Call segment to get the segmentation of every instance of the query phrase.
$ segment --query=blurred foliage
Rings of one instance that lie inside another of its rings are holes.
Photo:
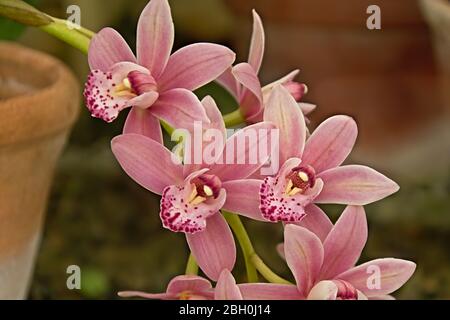
[[[121,132],[125,115],[111,125],[92,118],[83,108],[67,148],[60,162],[49,203],[45,231],[30,294],[32,299],[116,299],[116,291],[129,289],[156,292],[163,291],[171,277],[183,273],[188,255],[187,245],[183,235],[170,232],[162,228],[159,218],[159,198],[140,187],[125,175],[116,162],[109,148],[110,139]],[[394,295],[398,298],[450,298],[450,217],[449,213],[450,175],[446,172],[417,182],[404,182],[398,194],[366,208],[369,221],[369,239],[361,261],[382,257],[395,257],[414,260],[419,268],[410,282]],[[191,9],[185,0],[171,0],[177,32],[176,47],[195,41],[214,41],[226,44],[230,42],[229,33],[234,26],[222,16],[223,0],[194,1],[192,7],[202,11]],[[136,20],[147,0],[136,0],[131,7],[128,0],[101,1],[71,0],[66,4],[79,4],[82,8],[82,24],[95,30],[105,26],[115,26],[134,48]],[[275,245],[283,240],[281,226],[256,222],[244,219],[259,254],[275,271],[286,277],[293,277],[276,252]],[[83,83],[87,70],[86,58],[47,36],[30,29],[21,40],[25,44],[54,54],[69,64]],[[234,102],[228,94],[211,84],[196,93],[201,97],[211,93],[225,112],[233,110]],[[66,287],[66,267],[73,264],[81,266],[82,290],[69,291]],[[64,18],[66,1],[42,0],[41,10]],[[238,248],[238,264],[235,272],[238,282],[245,280],[244,268]],[[324,206],[335,221],[343,206]],[[209,28],[205,28],[203,19],[208,19]],[[99,11],[106,3],[109,10]]]
[[[0,17],[0,40],[14,40],[16,39],[23,33],[26,28],[24,25],[18,23],[3,17]],[[39,5],[38,4],[40,0],[25,0],[25,2],[33,6]]]

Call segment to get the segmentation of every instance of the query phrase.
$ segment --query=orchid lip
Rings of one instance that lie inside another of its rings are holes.
[[[333,280],[333,283],[336,285],[337,289],[337,295],[336,299],[343,300],[357,300],[358,298],[358,294],[357,290],[353,285],[346,281],[340,280]]]
[[[207,218],[217,213],[223,205],[225,201],[226,193],[222,186],[221,180],[215,175],[202,174],[187,180],[183,185],[167,187],[163,192],[161,201],[160,216],[165,228],[175,232],[194,233],[201,232],[206,228]]]

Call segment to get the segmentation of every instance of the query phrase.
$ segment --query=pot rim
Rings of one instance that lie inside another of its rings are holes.
[[[12,63],[20,66],[19,73],[23,70],[31,70],[37,79],[43,79],[43,86],[31,91],[0,100],[0,146],[10,145],[42,138],[68,130],[76,120],[80,109],[80,90],[78,82],[70,70],[59,60],[49,55],[16,43],[0,41],[0,66],[4,63]]]

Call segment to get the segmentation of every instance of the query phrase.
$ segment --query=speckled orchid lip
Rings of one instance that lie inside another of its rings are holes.
[[[235,57],[234,52],[224,46],[210,43],[198,43],[186,46],[171,54],[174,38],[174,27],[170,7],[167,0],[151,0],[142,12],[138,24],[136,57],[120,34],[112,28],[105,28],[93,36],[89,46],[88,57],[91,72],[88,77],[85,87],[86,104],[92,116],[108,122],[114,121],[122,110],[131,108],[123,132],[143,134],[157,141],[162,142],[161,128],[157,119],[161,119],[174,128],[187,128],[195,121],[207,121],[207,116],[199,100],[192,91],[214,80],[233,64]],[[117,65],[135,66],[125,72],[117,70]]]
[[[172,231],[185,233],[189,246],[202,270],[213,280],[217,280],[223,268],[232,270],[236,257],[236,249],[231,231],[220,211],[222,209],[262,220],[259,209],[258,191],[262,181],[248,178],[265,164],[265,160],[240,164],[234,159],[232,165],[218,161],[211,164],[204,163],[197,165],[183,165],[181,161],[174,161],[172,153],[160,143],[147,137],[136,134],[124,134],[112,139],[112,150],[124,170],[137,182],[152,192],[162,195],[160,210],[160,216],[164,227]],[[248,131],[263,132],[256,141],[251,140],[241,152],[245,153],[244,158],[249,159],[249,153],[256,149],[260,139],[265,140],[274,125],[267,122],[261,122],[239,131],[227,139],[222,151],[217,154],[217,159],[221,158],[229,150],[233,150],[236,142],[247,136]],[[219,128],[226,136],[226,131],[220,111],[212,98],[207,97],[201,101],[208,116],[208,126]],[[233,157],[242,156],[236,152]]]
[[[275,124],[279,131],[280,154],[279,159],[283,165],[278,173],[272,177],[266,177],[260,188],[260,207],[262,215],[267,221],[276,222],[280,221],[289,222],[298,222],[308,214],[308,209],[312,203],[328,203],[354,205],[365,205],[383,198],[397,191],[399,186],[393,181],[369,167],[354,165],[341,166],[353,148],[357,135],[357,127],[355,122],[352,118],[345,116],[334,116],[324,121],[308,138],[304,116],[298,108],[295,100],[287,89],[283,85],[279,85],[274,88],[264,111],[264,120]]]

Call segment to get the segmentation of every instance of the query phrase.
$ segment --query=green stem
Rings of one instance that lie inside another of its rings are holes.
[[[238,215],[223,211],[223,215],[227,221],[236,236],[242,250],[245,262],[247,272],[248,282],[258,282],[258,277],[256,269],[251,260],[251,256],[256,254],[250,239]]]
[[[78,29],[73,29],[69,28],[68,22],[65,20],[55,18],[51,18],[54,22],[39,27],[40,29],[57,38],[80,50],[82,52],[86,54],[88,53],[89,46],[90,40],[94,34],[93,32],[88,30],[84,28]]]
[[[191,252],[188,260],[185,273],[187,275],[198,275],[199,268],[197,263],[194,257]]]
[[[226,127],[231,127],[239,125],[245,122],[245,120],[239,108],[238,109],[234,111],[223,116],[223,117]]]
[[[257,254],[253,254],[251,257],[252,262],[256,268],[266,280],[272,283],[283,284],[292,284],[292,283],[284,279],[273,272],[262,260]]]

